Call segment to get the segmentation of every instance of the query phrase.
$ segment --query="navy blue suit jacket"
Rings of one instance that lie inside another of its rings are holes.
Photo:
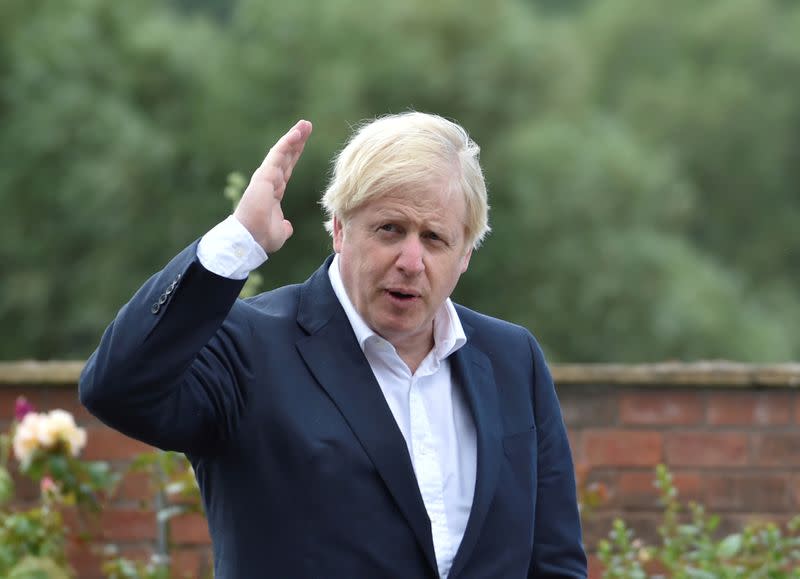
[[[81,400],[92,413],[121,432],[161,448],[185,452],[193,464],[203,496],[213,544],[217,579],[281,578],[412,579],[437,577],[430,523],[416,481],[406,444],[328,280],[328,261],[303,284],[279,288],[247,300],[236,300],[244,282],[222,278],[201,267],[193,244],[144,285],[111,323],[79,380]],[[586,577],[572,461],[558,401],[539,346],[526,329],[455,306],[469,341],[451,357],[453,374],[472,411],[477,432],[477,475],[472,512],[449,576],[454,579]]]

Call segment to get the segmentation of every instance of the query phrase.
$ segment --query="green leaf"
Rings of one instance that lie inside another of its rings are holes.
[[[742,534],[733,534],[730,535],[720,542],[718,549],[719,556],[723,558],[730,558],[737,554],[741,549],[743,542]]]
[[[0,466],[0,505],[5,504],[13,498],[14,492],[14,483],[10,474],[6,468]]]
[[[687,567],[685,570],[686,576],[692,579],[719,579],[719,576],[717,574],[707,571],[690,567]]]
[[[25,558],[10,571],[7,579],[71,579],[70,573],[51,559],[46,557],[34,557],[30,556]]]

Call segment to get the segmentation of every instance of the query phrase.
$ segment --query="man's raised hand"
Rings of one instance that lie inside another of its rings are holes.
[[[285,134],[281,137],[269,151],[262,163],[254,173],[234,213],[234,217],[246,227],[256,241],[268,254],[273,253],[280,249],[293,232],[292,224],[284,217],[281,204],[286,187],[296,164],[312,131],[311,122],[301,119]]]

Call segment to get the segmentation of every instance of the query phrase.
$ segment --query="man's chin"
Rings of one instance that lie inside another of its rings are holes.
[[[406,323],[388,323],[382,324],[377,328],[372,328],[376,333],[394,345],[418,339],[424,339],[425,333],[419,323],[409,323],[406,320]],[[432,336],[432,323],[429,334]]]

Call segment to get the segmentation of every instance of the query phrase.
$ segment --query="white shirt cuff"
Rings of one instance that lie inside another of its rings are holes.
[[[264,263],[268,257],[265,251],[254,239],[250,233],[232,214],[213,228],[201,238],[197,248],[197,256],[201,264],[209,271],[223,277],[240,280],[248,277],[249,273]]]

